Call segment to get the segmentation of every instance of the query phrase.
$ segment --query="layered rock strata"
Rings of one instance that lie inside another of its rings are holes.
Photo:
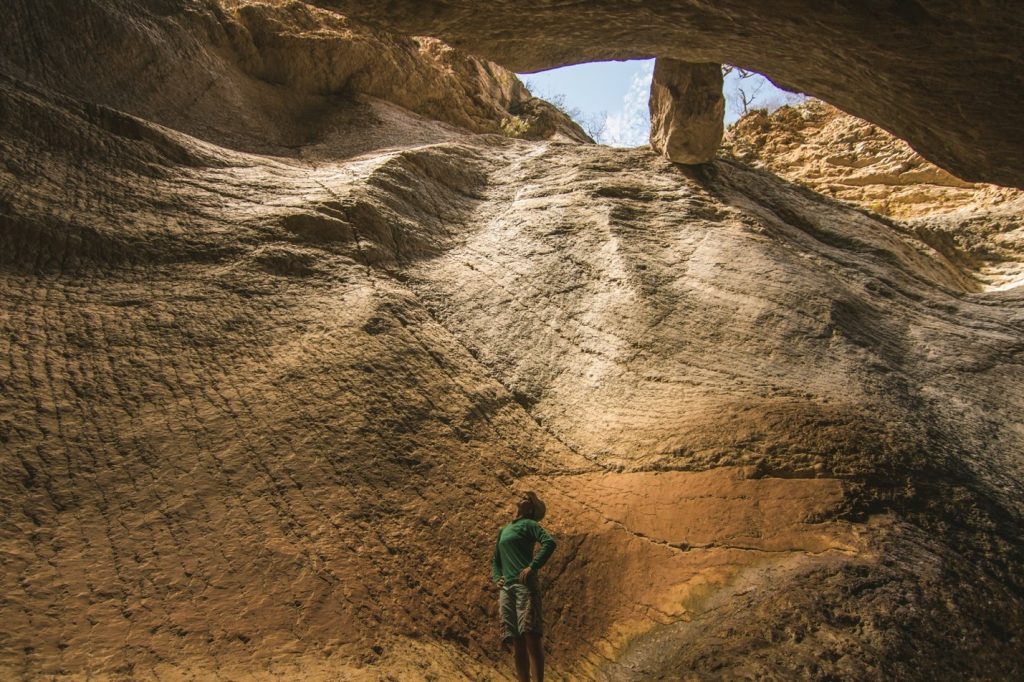
[[[655,3],[625,3],[618,0],[597,0],[584,4],[555,1],[496,0],[488,3],[485,13],[474,3],[439,0],[394,0],[383,4],[351,0],[315,0],[318,5],[408,33],[430,35],[521,72],[597,60],[661,57],[684,61],[734,64],[765,74],[786,87],[826,100],[909,141],[924,157],[964,179],[1024,187],[1024,138],[1019,131],[1024,95],[1019,74],[1024,73],[1024,5],[994,2],[965,4],[954,0],[934,0],[926,3],[793,0],[768,3],[751,0],[732,0],[710,3],[699,0],[672,0]]]
[[[160,75],[113,85],[102,69],[71,71],[66,83],[41,65],[0,77],[0,502],[0,642],[0,673],[5,679],[74,678],[511,679],[511,665],[498,645],[495,594],[486,574],[496,532],[517,489],[534,488],[546,498],[559,549],[545,569],[550,675],[556,679],[640,680],[662,677],[1017,678],[1024,668],[1018,634],[1024,621],[1021,431],[1024,331],[1021,288],[979,291],[972,272],[893,223],[727,157],[690,170],[641,149],[627,150],[474,133],[365,95],[337,94],[310,130],[284,116],[276,136],[264,140],[216,113],[217,96],[231,112],[237,93],[262,92],[257,117],[305,102],[290,84],[260,85],[232,66],[195,106],[155,100]],[[88,4],[54,53],[117,61],[122,35],[175,36],[166,62],[202,53],[218,39],[192,5]],[[25,36],[57,36],[55,23],[33,23],[20,5]]]
[[[692,64],[664,58],[655,61],[649,105],[651,120],[650,142],[652,147],[670,161],[691,165],[705,163],[715,158],[724,132],[724,117],[723,76],[720,64]]]
[[[903,141],[866,122],[846,114],[822,102],[812,100],[796,107],[784,107],[771,114],[756,110],[730,128],[726,144],[726,154],[827,195],[893,219],[893,228],[911,231],[976,278],[979,289],[1013,288],[1024,281],[1024,192],[992,185],[965,182],[921,158]]]

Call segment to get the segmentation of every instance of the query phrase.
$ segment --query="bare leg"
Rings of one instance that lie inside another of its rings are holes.
[[[534,682],[543,682],[544,678],[544,653],[540,635],[532,633],[525,634],[526,645],[532,665]]]
[[[530,674],[529,657],[527,648],[527,644],[524,637],[520,636],[513,639],[514,656],[516,669],[519,682],[530,682]]]

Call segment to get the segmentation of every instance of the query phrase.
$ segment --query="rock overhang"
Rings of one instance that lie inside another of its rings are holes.
[[[729,0],[712,4],[690,0],[672,0],[655,3],[596,1],[580,5],[545,0],[527,3],[515,0],[496,0],[482,13],[477,3],[436,0],[393,0],[387,3],[362,3],[349,0],[315,0],[315,4],[398,31],[433,36],[522,73],[589,61],[663,57],[689,62],[714,62],[736,64],[765,74],[778,84],[815,96],[881,126],[909,142],[925,157],[964,179],[1024,187],[1024,138],[1019,134],[1020,112],[1024,107],[1024,88],[1020,85],[1024,54],[1019,37],[1024,31],[1024,6],[1012,9],[1003,3],[976,3],[970,7],[951,0],[817,3],[810,0],[785,0],[773,3]]]

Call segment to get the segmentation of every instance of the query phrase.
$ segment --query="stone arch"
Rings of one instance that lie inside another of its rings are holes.
[[[920,154],[964,179],[1024,187],[1024,137],[1018,132],[1024,97],[1022,80],[1024,8],[1001,3],[964,4],[953,0],[842,0],[825,4],[811,0],[783,0],[779,2],[671,0],[655,3],[596,0],[589,2],[494,0],[482,12],[478,3],[443,0],[392,0],[386,3],[367,3],[350,0],[316,0],[317,5],[403,32],[437,36],[458,47],[520,71],[533,71],[589,61],[663,57],[689,62],[731,63],[767,74],[779,84],[823,99],[850,113],[870,121],[909,141]]]

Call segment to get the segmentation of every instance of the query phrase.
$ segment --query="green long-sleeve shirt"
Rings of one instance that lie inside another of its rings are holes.
[[[533,519],[520,518],[502,528],[499,532],[492,560],[492,580],[497,583],[503,576],[507,585],[517,583],[519,573],[527,566],[534,570],[541,568],[546,562],[556,547],[555,540]],[[540,551],[534,556],[533,551],[535,543],[541,543]]]

